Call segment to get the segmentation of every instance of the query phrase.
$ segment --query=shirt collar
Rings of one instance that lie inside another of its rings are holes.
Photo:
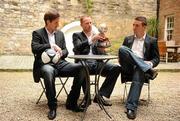
[[[56,31],[55,31],[52,33],[51,34],[45,26],[46,32],[49,34],[47,35],[51,35],[51,36],[55,34]]]
[[[137,38],[136,35],[134,35],[135,39],[144,40],[145,40],[146,34],[147,33],[145,33],[142,38]]]

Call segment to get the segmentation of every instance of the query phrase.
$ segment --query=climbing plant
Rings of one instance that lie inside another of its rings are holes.
[[[91,14],[93,5],[93,1],[91,0],[86,0],[86,7],[88,14]]]
[[[152,36],[155,37],[157,37],[158,27],[158,22],[156,18],[150,18],[150,20],[149,18],[147,22],[148,24],[147,29],[147,33]]]

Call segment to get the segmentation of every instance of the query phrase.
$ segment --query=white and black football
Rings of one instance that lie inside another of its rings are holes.
[[[47,49],[42,53],[41,58],[43,63],[46,64],[50,63],[55,64],[59,61],[60,57],[58,53],[53,49]]]

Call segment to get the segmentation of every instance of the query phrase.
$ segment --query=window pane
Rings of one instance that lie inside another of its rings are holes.
[[[165,32],[166,34],[165,35],[167,36],[165,37],[167,41],[171,40],[173,35],[174,23],[174,16],[170,15],[172,16],[167,16],[166,19],[166,28]]]

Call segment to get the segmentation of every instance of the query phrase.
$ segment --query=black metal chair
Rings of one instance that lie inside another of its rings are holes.
[[[128,94],[127,89],[128,91],[128,86],[130,86],[132,82],[126,82],[128,81],[124,82],[125,83],[124,90],[123,99],[123,103],[127,102],[124,100],[127,98]],[[147,102],[147,107],[150,102],[150,80],[146,80],[149,82],[143,84],[143,88],[145,86],[147,86],[148,95]]]
[[[59,81],[61,82],[56,82],[56,84],[54,85],[58,86],[56,85],[61,85],[61,87],[56,96],[57,99],[59,95],[62,91],[64,89],[65,92],[68,97],[68,93],[65,87],[65,85],[67,82],[69,78],[70,77],[57,77],[55,78],[59,78]],[[42,79],[40,79],[40,83],[42,88],[42,91],[36,103],[37,104],[38,104],[42,96],[45,92],[46,91],[44,83],[43,84]],[[55,79],[55,81],[56,81],[56,80]]]

